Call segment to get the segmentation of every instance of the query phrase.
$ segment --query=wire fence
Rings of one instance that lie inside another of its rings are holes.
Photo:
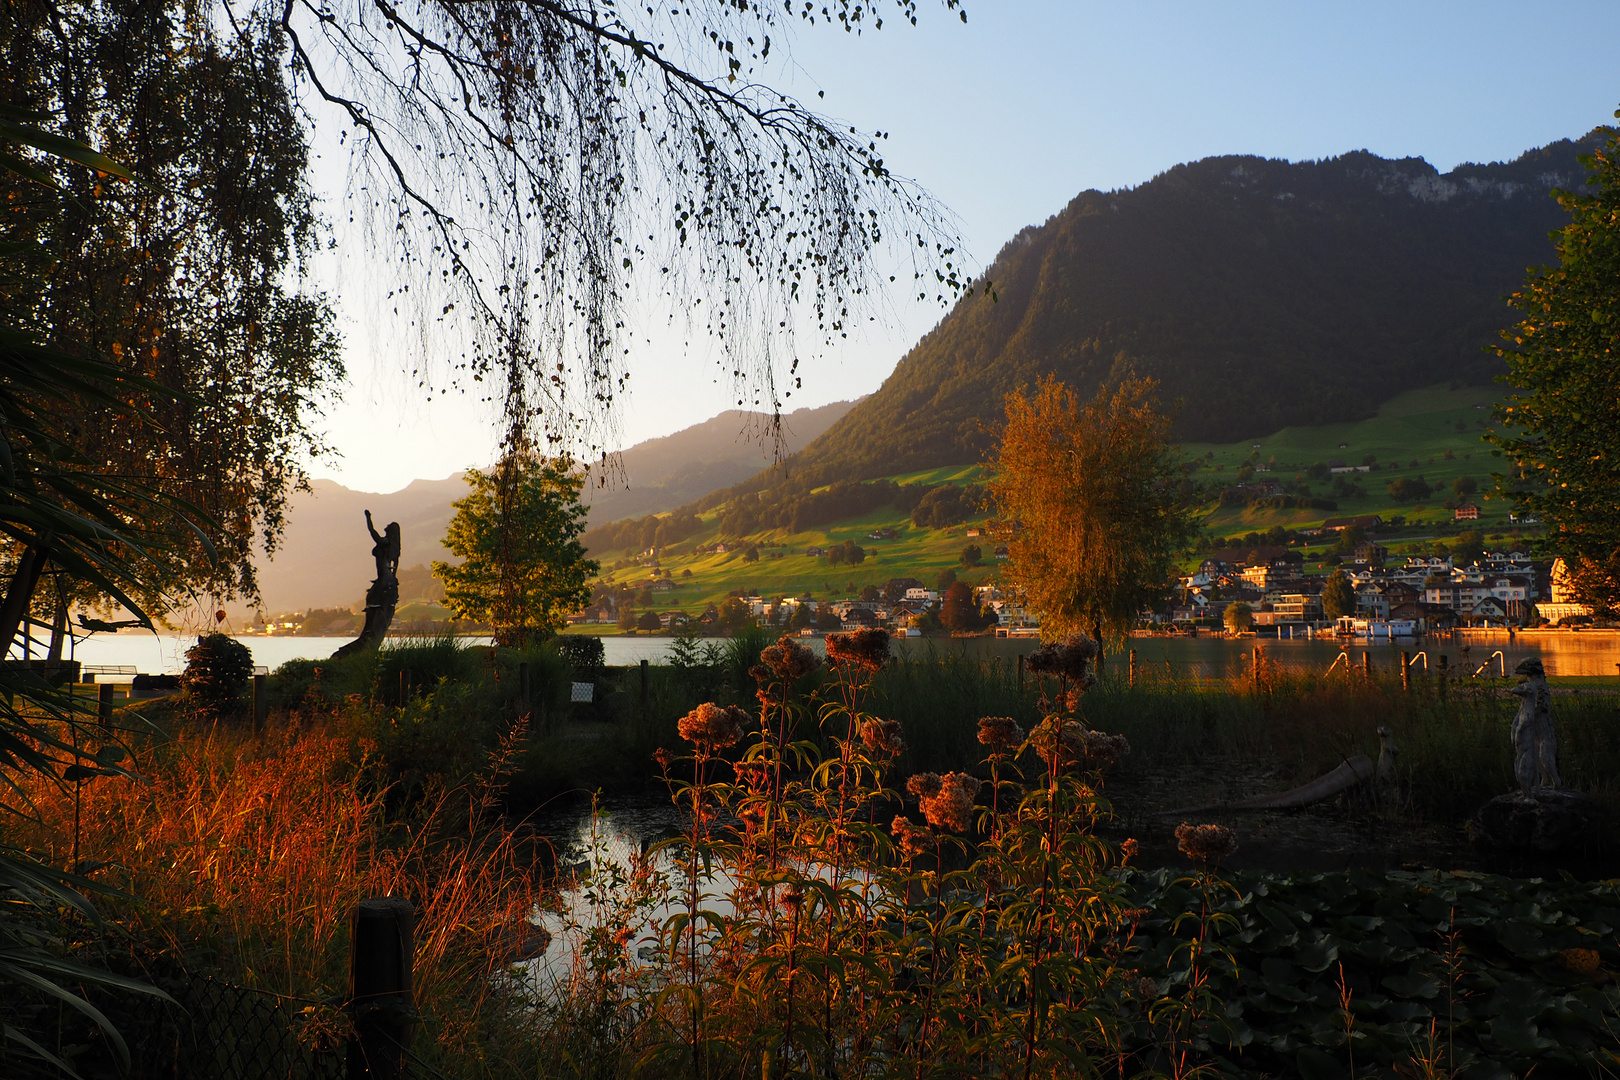
[[[149,995],[121,995],[104,1009],[129,1046],[131,1061],[130,1080],[188,1080],[206,1078],[225,1080],[340,1080],[346,1072],[344,1045],[347,1023],[337,1005],[287,998],[176,970],[150,979],[174,1000],[168,1001]]]

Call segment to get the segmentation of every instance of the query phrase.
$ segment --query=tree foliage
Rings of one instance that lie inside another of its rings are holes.
[[[1141,609],[1162,599],[1174,575],[1174,559],[1194,535],[1189,513],[1178,492],[1181,475],[1178,453],[1169,441],[1170,420],[1158,407],[1156,380],[1127,374],[1084,404],[1071,388],[1048,375],[1029,394],[1017,390],[1006,398],[1006,416],[990,490],[1003,519],[1024,526],[1011,536],[1004,576],[1042,617],[1043,637],[1083,630],[1099,641],[1124,637]]]
[[[1358,607],[1354,588],[1347,575],[1341,570],[1336,570],[1324,581],[1321,598],[1324,615],[1329,619],[1337,619],[1346,615],[1354,615]]]
[[[920,295],[953,296],[963,283],[945,218],[923,191],[891,171],[874,136],[818,114],[767,85],[795,24],[831,24],[851,32],[882,26],[880,11],[864,0],[837,0],[796,10],[760,0],[699,0],[678,5],[569,4],[550,0],[427,1],[407,6],[356,0],[259,0],[251,6],[287,35],[291,77],[341,122],[351,155],[353,210],[403,270],[391,301],[411,333],[464,344],[455,366],[490,388],[515,433],[543,425],[550,440],[599,446],[611,436],[612,404],[625,385],[625,304],[632,292],[664,294],[688,324],[720,342],[742,404],[765,404],[773,413],[798,384],[791,334],[805,316],[826,340],[844,335],[890,269],[872,258],[886,244],[911,269]],[[897,0],[898,11],[915,22],[917,0]]]
[[[290,493],[305,484],[305,464],[326,450],[313,425],[343,376],[332,313],[324,297],[299,285],[321,232],[306,179],[309,151],[285,77],[283,39],[271,24],[255,18],[222,35],[180,2],[18,0],[0,14],[0,43],[12,106],[51,116],[65,136],[104,144],[140,181],[121,181],[59,159],[32,156],[29,176],[0,176],[14,268],[0,285],[8,315],[33,325],[42,344],[95,355],[146,381],[108,384],[98,394],[72,393],[49,403],[83,459],[92,490],[136,481],[163,499],[121,523],[121,531],[159,559],[143,579],[142,606],[161,611],[176,593],[255,596],[254,548],[275,552]],[[10,533],[10,566],[22,565],[25,552],[52,546],[36,531]],[[190,507],[183,524],[171,510]]]
[[[1504,380],[1516,389],[1495,414],[1504,427],[1488,436],[1513,463],[1510,473],[1497,477],[1500,492],[1547,523],[1547,547],[1566,558],[1578,596],[1602,609],[1620,606],[1620,133],[1608,128],[1603,146],[1581,159],[1588,169],[1588,192],[1557,190],[1556,197],[1571,219],[1554,237],[1560,265],[1536,270],[1510,301],[1523,317],[1498,350],[1511,368]]]
[[[1226,628],[1231,634],[1242,634],[1252,629],[1254,621],[1252,607],[1246,602],[1239,601],[1229,604],[1223,611],[1223,621]]]
[[[446,603],[457,617],[491,624],[497,643],[520,648],[545,640],[563,627],[566,615],[584,606],[592,598],[588,580],[599,570],[578,540],[586,512],[578,501],[584,478],[569,462],[524,452],[506,455],[491,471],[469,469],[465,477],[472,493],[452,504],[456,510],[443,543],[461,561],[457,566],[435,560],[432,573],[445,584]]]

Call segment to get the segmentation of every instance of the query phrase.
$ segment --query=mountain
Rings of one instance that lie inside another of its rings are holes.
[[[1133,190],[1083,192],[1044,224],[1026,228],[1005,245],[979,285],[903,358],[887,382],[787,464],[796,488],[977,461],[987,447],[1006,393],[1051,372],[1088,394],[1123,362],[1160,379],[1166,404],[1176,405],[1179,438],[1223,443],[1295,426],[1363,420],[1403,390],[1440,383],[1484,385],[1504,368],[1486,349],[1513,317],[1502,301],[1524,281],[1526,268],[1556,261],[1548,234],[1567,220],[1549,191],[1579,185],[1586,173],[1576,156],[1597,141],[1559,141],[1508,163],[1460,166],[1443,175],[1421,158],[1388,160],[1362,150],[1321,161],[1293,163],[1247,156],[1215,157],[1175,167]],[[762,474],[737,490],[761,490],[780,481],[777,472]]]
[[[274,560],[257,560],[265,612],[303,611],[315,607],[345,607],[360,602],[375,570],[363,513],[370,508],[379,528],[392,520],[401,523],[401,602],[430,598],[437,591],[427,574],[407,571],[449,557],[441,542],[453,512],[450,504],[468,492],[460,472],[442,480],[416,480],[400,491],[384,494],[357,491],[330,480],[313,480],[310,491],[292,496],[284,541]],[[622,472],[585,492],[593,520],[642,515],[672,508],[748,477],[772,462],[774,450],[769,440],[760,441],[768,416],[732,410],[666,437],[648,440],[626,449],[621,456]],[[800,449],[848,411],[854,402],[840,402],[817,408],[805,408],[782,416],[785,453]]]
[[[767,429],[768,415],[731,409],[709,420],[661,438],[647,440],[623,451],[620,457],[621,476],[596,471],[591,479],[605,481],[602,487],[591,486],[582,497],[590,510],[589,521],[592,525],[669,510],[750,477],[775,462],[778,453]],[[841,418],[858,402],[842,401],[816,408],[803,408],[782,416],[783,454],[799,451]]]

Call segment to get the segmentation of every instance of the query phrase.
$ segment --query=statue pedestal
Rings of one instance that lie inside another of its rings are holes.
[[[1496,797],[1480,808],[1468,825],[1469,838],[1479,847],[1498,851],[1548,855],[1572,853],[1604,846],[1606,842],[1601,808],[1590,798],[1577,792],[1557,789],[1510,793]]]

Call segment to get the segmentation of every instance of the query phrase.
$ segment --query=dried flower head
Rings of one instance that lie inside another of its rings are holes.
[[[984,717],[978,721],[978,740],[981,744],[999,751],[1011,750],[1021,744],[1024,738],[1024,731],[1012,717]]]
[[[1055,675],[1074,681],[1082,680],[1088,673],[1089,662],[1097,656],[1098,648],[1096,642],[1080,634],[1071,634],[1063,643],[1046,643],[1029,655],[1026,661],[1027,670],[1038,675]]]
[[[1083,736],[1087,757],[1095,763],[1111,763],[1130,752],[1128,739],[1123,735],[1112,735],[1093,730],[1085,730]]]
[[[1112,735],[1088,729],[1076,721],[1060,721],[1055,718],[1049,718],[1036,728],[1031,737],[1036,751],[1049,768],[1062,768],[1086,762],[1098,767],[1111,763],[1130,751],[1128,741],[1124,735]]]
[[[1175,831],[1180,851],[1194,861],[1209,865],[1217,864],[1234,853],[1238,846],[1234,830],[1218,824],[1193,825],[1183,822]]]
[[[772,673],[764,664],[754,664],[748,670],[748,675],[757,682],[762,684],[768,682],[771,678]]]
[[[962,832],[971,827],[973,807],[983,781],[967,773],[952,772],[939,778],[939,788],[935,793],[920,798],[920,808],[926,820],[934,827]]]
[[[935,834],[928,828],[917,825],[904,816],[896,816],[892,822],[891,831],[900,848],[903,857],[909,860],[929,851],[936,841]]]
[[[760,659],[779,679],[790,681],[800,678],[815,670],[820,662],[813,652],[790,637],[782,636],[775,645],[769,646],[762,651]]]
[[[888,631],[877,628],[865,628],[845,634],[831,633],[826,638],[827,655],[830,661],[842,667],[874,672],[880,670],[889,660],[890,640]]]
[[[791,909],[801,909],[805,900],[805,893],[796,886],[788,886],[781,894],[781,901],[784,907]]]
[[[942,786],[942,780],[938,773],[925,772],[911,776],[907,781],[907,791],[919,800],[932,797],[938,794]]]
[[[766,786],[771,772],[765,762],[757,759],[734,762],[733,768],[737,783],[748,787],[754,790],[759,790]]]
[[[1120,844],[1121,861],[1122,865],[1127,863],[1138,856],[1139,852],[1139,845],[1137,840],[1133,838],[1128,838]]]
[[[859,734],[862,742],[870,749],[886,755],[897,756],[905,750],[905,744],[901,734],[902,728],[897,720],[871,718],[862,723]]]
[[[721,707],[711,703],[703,703],[679,720],[677,727],[681,736],[706,751],[712,751],[733,745],[742,738],[750,718],[747,712],[734,706]]]
[[[656,750],[652,756],[659,765],[662,770],[667,771],[671,763],[675,760],[675,756],[671,751],[666,748],[661,747]]]
[[[1145,1000],[1153,1000],[1159,998],[1160,988],[1156,981],[1149,977],[1143,976],[1138,981],[1137,989],[1139,997]]]

